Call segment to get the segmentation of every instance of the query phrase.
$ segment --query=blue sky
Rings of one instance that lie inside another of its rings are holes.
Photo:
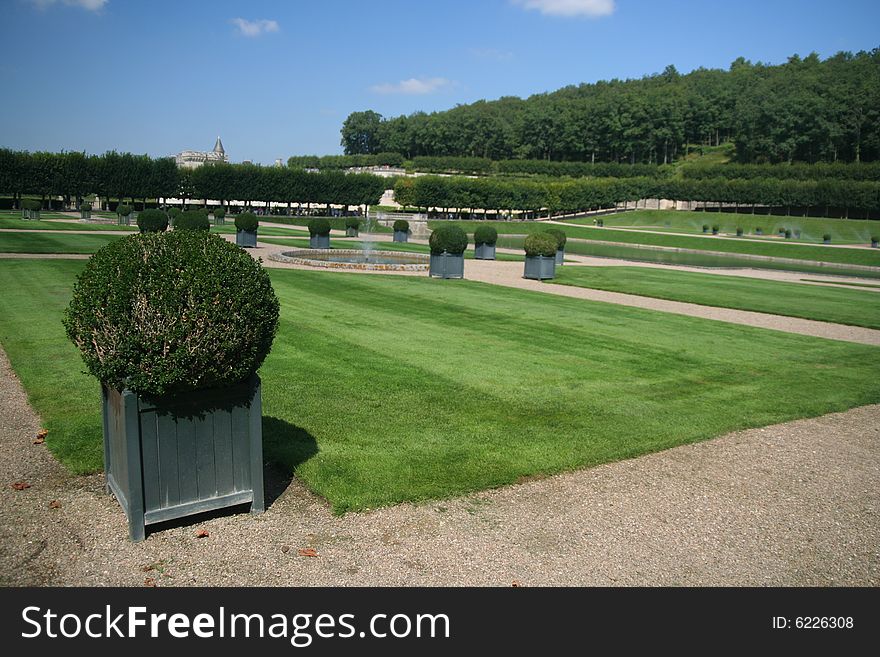
[[[484,98],[523,96],[599,79],[638,77],[675,65],[681,73],[700,66],[726,68],[737,57],[780,64],[792,53],[827,56],[841,50],[868,50],[880,46],[880,3],[875,0],[472,0],[286,0],[0,0],[0,25],[4,25],[0,62],[0,146],[32,150],[83,150],[96,154],[111,149],[162,156],[187,148],[209,150],[219,133],[233,161],[246,159],[266,163],[295,154],[340,153],[339,126],[350,112],[372,108],[385,116],[442,109]]]

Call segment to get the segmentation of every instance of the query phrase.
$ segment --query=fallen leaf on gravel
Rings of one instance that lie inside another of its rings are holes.
[[[151,564],[147,564],[142,567],[142,571],[145,572],[149,572],[153,570],[155,565]]]
[[[281,550],[284,554],[285,553],[289,552],[290,548],[289,546],[285,545],[284,544],[281,548]]]
[[[48,433],[48,430],[42,429],[37,432],[36,436],[33,442],[34,445],[38,445],[43,444]]]
[[[313,548],[302,548],[298,550],[298,556],[309,557],[318,557],[317,551]]]
[[[61,507],[61,505],[60,501],[56,500],[52,500],[48,505],[50,509],[57,509]]]
[[[21,491],[30,488],[31,486],[29,483],[23,481],[19,482],[14,482],[11,486],[14,490]]]
[[[206,529],[201,529],[196,533],[196,537],[199,538],[205,538],[209,537],[209,533]]]
[[[522,585],[520,581],[518,580],[514,580],[511,585],[513,587],[521,587]]]
[[[147,577],[144,581],[144,585],[148,587],[157,587],[157,583],[155,579],[151,577]]]

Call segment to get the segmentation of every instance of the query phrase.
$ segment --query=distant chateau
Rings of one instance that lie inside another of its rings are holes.
[[[218,136],[215,144],[213,150],[209,152],[205,152],[186,150],[179,153],[175,156],[175,160],[178,167],[183,168],[196,168],[206,163],[228,162],[229,160],[221,141],[220,137]]]

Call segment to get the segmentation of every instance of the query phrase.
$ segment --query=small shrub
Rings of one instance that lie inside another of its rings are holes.
[[[255,372],[269,352],[278,324],[279,304],[268,275],[259,262],[220,237],[199,231],[136,234],[115,241],[98,251],[87,263],[74,286],[73,297],[62,319],[68,336],[81,351],[87,370],[106,385],[118,389],[128,388],[143,395],[160,396],[190,392],[199,389],[225,387],[240,382]]]
[[[707,224],[703,224],[702,227],[702,231],[703,233],[707,233],[709,229],[709,227]]]
[[[31,212],[37,212],[41,210],[42,206],[41,202],[37,200],[33,199],[23,199],[20,204],[23,210],[27,210]]]
[[[832,241],[831,240],[831,235],[826,233],[826,234],[823,235],[823,241],[828,242]]]
[[[567,239],[566,233],[563,230],[555,228],[550,228],[543,231],[555,237],[557,241],[557,250],[561,250],[564,249]]]
[[[525,238],[524,245],[525,254],[532,257],[537,256],[555,257],[558,244],[556,237],[546,232],[538,232],[531,234]]]
[[[163,211],[156,209],[148,209],[138,214],[137,225],[142,233],[150,232],[155,233],[164,232],[168,227],[169,222],[168,217]]]
[[[169,216],[172,220],[177,218],[178,217],[182,214],[182,212],[179,208],[173,207],[172,207],[167,212]]]
[[[249,232],[255,232],[258,230],[259,222],[258,218],[252,213],[246,212],[248,213],[242,213],[236,216],[235,221],[235,226],[237,230]]]
[[[88,202],[84,202],[79,205],[79,210],[83,212],[91,212],[92,210],[92,203]]]
[[[311,236],[322,236],[329,235],[331,231],[331,225],[327,218],[321,217],[312,218],[308,223],[308,229]]]
[[[393,226],[393,231],[409,232],[409,223],[407,220],[399,219],[394,221]]]
[[[496,229],[492,226],[484,224],[479,225],[474,232],[474,239],[475,245],[487,244],[488,245],[496,245],[498,234]]]
[[[345,219],[345,224],[346,228],[351,228],[358,229],[361,224],[361,220],[357,217],[349,217]]]
[[[712,228],[712,232],[713,234],[717,234],[718,233],[720,228],[719,227],[718,225],[713,225]]]
[[[743,234],[743,230],[741,227],[737,227],[736,230],[736,235],[738,236],[742,236]]]
[[[174,226],[175,230],[191,230],[206,231],[210,230],[210,222],[207,216],[203,211],[196,211],[190,210],[181,213],[174,221]]]
[[[218,207],[213,210],[213,216],[217,219],[224,219],[226,215],[226,210],[222,207]]]
[[[601,218],[596,221],[596,225],[599,227],[604,227],[604,219],[601,219]]]
[[[122,205],[117,206],[116,213],[121,216],[125,217],[129,216],[132,212],[132,206],[122,204]]]
[[[876,248],[880,242],[880,237],[876,236],[871,236],[870,241],[871,239],[871,246]]]
[[[460,255],[466,250],[468,243],[468,239],[467,235],[459,226],[451,224],[443,225],[432,232],[429,239],[430,251],[435,254],[439,254],[445,252],[452,255]]]
[[[792,231],[790,229],[786,229],[784,235],[785,233],[785,238],[789,239],[792,235]]]

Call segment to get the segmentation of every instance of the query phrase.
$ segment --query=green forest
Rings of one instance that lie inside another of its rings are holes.
[[[492,101],[481,100],[444,111],[386,118],[372,110],[352,112],[343,123],[341,143],[347,155],[401,154],[409,159],[422,156],[484,158],[488,160],[528,159],[554,161],[668,164],[700,148],[730,142],[735,146],[735,161],[748,164],[774,163],[865,162],[880,159],[880,49],[856,53],[841,52],[822,61],[816,53],[806,57],[792,56],[784,64],[772,65],[738,58],[727,70],[700,68],[683,75],[670,65],[663,72],[638,79],[605,81],[568,87],[527,98],[505,97]]]

